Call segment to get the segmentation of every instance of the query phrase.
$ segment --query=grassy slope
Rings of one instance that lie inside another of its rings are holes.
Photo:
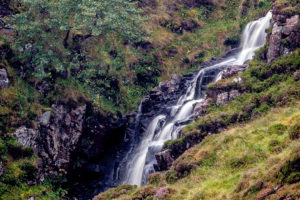
[[[292,128],[297,126],[299,132],[300,108],[300,102],[296,101],[286,107],[273,109],[265,116],[243,125],[236,125],[229,128],[221,134],[208,136],[199,144],[190,149],[178,158],[169,172],[175,172],[174,166],[179,166],[183,167],[192,166],[191,172],[186,171],[186,177],[175,181],[167,178],[168,174],[154,174],[150,180],[151,184],[136,190],[132,188],[125,190],[128,194],[118,196],[120,190],[127,187],[122,186],[116,189],[112,189],[95,199],[109,199],[113,196],[123,200],[146,195],[149,197],[144,199],[152,199],[155,189],[164,186],[168,186],[171,192],[165,199],[183,199],[187,200],[210,199],[255,199],[261,190],[263,191],[268,188],[273,188],[280,184],[284,186],[276,195],[274,198],[286,193],[294,196],[300,198],[300,182],[293,184],[291,173],[281,174],[280,170],[287,166],[289,161],[296,158],[299,162],[300,141],[288,136]],[[263,182],[263,186],[260,186],[260,182]]]

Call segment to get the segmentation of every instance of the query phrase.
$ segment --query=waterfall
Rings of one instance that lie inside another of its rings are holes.
[[[193,78],[190,82],[185,94],[180,97],[175,105],[172,106],[169,113],[159,114],[153,118],[144,132],[134,134],[141,134],[142,137],[137,145],[126,154],[120,163],[119,168],[119,184],[130,184],[139,186],[145,184],[150,173],[154,172],[154,168],[153,166],[156,162],[154,154],[160,152],[164,143],[165,142],[177,138],[179,133],[187,123],[183,123],[193,119],[193,108],[196,103],[203,101],[205,91],[202,91],[209,82],[220,80],[220,73],[229,66],[236,65],[241,65],[252,58],[256,50],[264,45],[266,40],[266,35],[265,31],[270,25],[270,20],[272,16],[271,12],[268,12],[266,16],[257,20],[250,22],[245,28],[242,35],[242,43],[238,52],[218,63],[200,70]],[[139,107],[139,112],[140,114],[141,107]]]

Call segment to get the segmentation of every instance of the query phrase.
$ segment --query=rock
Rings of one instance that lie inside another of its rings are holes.
[[[298,25],[299,27],[299,15],[296,15],[286,20],[286,24],[283,28],[282,30],[282,34],[286,35],[290,35],[297,27]]]
[[[257,198],[258,200],[262,200],[266,197],[273,193],[273,190],[271,188],[267,188],[258,193]]]
[[[236,98],[241,95],[239,91],[237,90],[232,90],[231,92],[230,90],[229,97],[229,101],[231,101],[235,99]]]
[[[12,12],[10,8],[9,7],[10,2],[6,0],[4,0],[4,1],[0,3],[0,17],[4,17],[12,14]]]
[[[273,26],[272,34],[271,34],[269,42],[269,48],[267,54],[267,61],[270,62],[277,58],[281,55],[286,55],[293,51],[300,46],[300,30],[299,15],[295,15],[289,18],[283,15],[277,14],[275,11],[275,17],[274,15],[275,22]]]
[[[267,55],[267,59],[268,63],[269,63],[275,59],[280,56],[280,47],[282,35],[281,33],[283,28],[276,23],[273,26],[272,34],[271,34],[269,42],[269,47]]]
[[[228,67],[227,69],[222,72],[221,79],[224,79],[229,78],[233,76],[238,74],[239,73],[243,72],[250,66],[247,64],[243,64],[245,65],[236,65]]]
[[[42,126],[48,126],[50,121],[51,113],[51,111],[46,111],[48,112],[43,113],[41,117],[39,119],[39,124]]]
[[[38,146],[37,139],[39,135],[38,136],[38,131],[34,129],[27,128],[24,126],[23,126],[19,128],[12,134],[15,136],[19,143],[26,147],[30,147],[35,151],[37,152]]]
[[[155,157],[157,161],[156,171],[161,171],[166,170],[171,166],[174,161],[174,159],[171,154],[171,150],[169,149],[162,152],[158,152],[160,153],[155,154]]]
[[[209,105],[209,101],[208,99],[204,99],[204,100],[196,104],[194,108],[194,115],[196,119],[204,115],[205,115],[206,112],[209,107],[210,103]]]
[[[296,70],[298,71],[294,72],[294,79],[295,81],[299,81],[300,79],[300,70]]]
[[[70,110],[66,107],[62,105],[52,105],[53,118],[49,124],[51,113],[50,111],[44,113],[40,119],[41,128],[40,126],[41,137],[39,139],[44,145],[40,147],[40,151],[44,153],[42,157],[43,161],[49,165],[55,168],[67,168],[70,161],[71,152],[75,149],[80,137],[82,133],[82,129],[84,117],[86,106],[84,105]]]
[[[167,55],[170,57],[174,57],[178,54],[178,50],[175,48],[171,49],[169,49]]]
[[[163,91],[161,92],[166,93],[168,94],[174,92],[179,89],[179,84],[181,80],[180,76],[177,74],[172,74],[171,80],[169,81],[164,81],[159,83],[158,90]],[[155,91],[156,93],[158,92],[156,91]],[[151,96],[151,93],[150,94]]]
[[[217,95],[216,105],[217,104],[219,106],[227,103],[229,99],[229,93],[228,92],[224,92]]]
[[[187,20],[182,23],[182,28],[187,31],[192,31],[198,28],[199,26],[199,25],[196,21],[192,20]]]
[[[244,80],[240,77],[236,77],[233,81],[235,83],[242,83],[243,81]]]
[[[155,195],[154,196],[154,200],[159,199],[166,199],[170,193],[170,188],[168,187],[162,187],[157,190]]]
[[[7,88],[9,85],[9,80],[7,74],[7,72],[5,68],[0,68],[0,89]]]
[[[26,147],[30,147],[38,154],[40,158],[37,162],[39,173],[37,178],[42,182],[46,174],[58,174],[58,171],[63,172],[59,169],[68,169],[71,159],[71,154],[75,149],[82,133],[84,118],[86,107],[85,105],[72,109],[62,105],[52,105],[52,112],[50,111],[43,113],[39,120],[39,129],[30,129],[23,126],[17,129],[13,134],[22,145]]]
[[[37,88],[38,90],[41,94],[46,95],[51,89],[47,81],[43,81],[37,85]]]
[[[237,90],[232,90],[228,92],[224,92],[217,95],[217,98],[216,102],[217,106],[220,106],[229,102],[230,101],[234,100],[237,97],[241,95],[239,91]]]

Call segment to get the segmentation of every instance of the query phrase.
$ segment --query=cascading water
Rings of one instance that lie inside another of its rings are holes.
[[[265,44],[266,36],[265,30],[270,26],[270,19],[273,17],[270,11],[266,16],[257,20],[250,22],[246,27],[242,35],[242,43],[239,51],[238,51],[233,55],[218,63],[200,70],[189,83],[186,93],[179,98],[176,104],[172,106],[169,112],[155,116],[149,124],[144,133],[134,133],[143,136],[133,148],[128,151],[118,166],[118,174],[114,175],[116,184],[130,184],[139,186],[146,183],[148,175],[155,171],[153,166],[156,162],[154,154],[162,150],[164,142],[177,138],[179,133],[182,129],[193,117],[193,108],[196,103],[203,101],[205,86],[210,82],[219,80],[221,72],[229,66],[236,65],[241,65],[254,56],[254,52]],[[141,111],[139,108],[139,114]]]

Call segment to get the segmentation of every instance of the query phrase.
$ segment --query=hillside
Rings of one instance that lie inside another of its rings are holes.
[[[300,95],[300,31],[299,26],[300,2],[296,0],[146,0],[129,1],[125,0],[100,1],[44,0],[4,0],[0,6],[0,199],[90,199],[93,195],[95,200],[114,199],[300,199],[299,171],[300,161],[300,123],[299,99]],[[254,59],[242,65],[228,66],[218,82],[206,79],[203,101],[192,106],[193,120],[187,120],[177,139],[166,142],[160,152],[156,154],[155,173],[150,174],[147,184],[141,187],[122,185],[97,194],[120,183],[106,178],[117,168],[127,148],[133,148],[152,120],[166,111],[188,89],[187,85],[198,71],[228,58],[240,49],[242,32],[250,21],[263,17],[272,8],[271,28],[267,29],[266,44],[256,52]]]

